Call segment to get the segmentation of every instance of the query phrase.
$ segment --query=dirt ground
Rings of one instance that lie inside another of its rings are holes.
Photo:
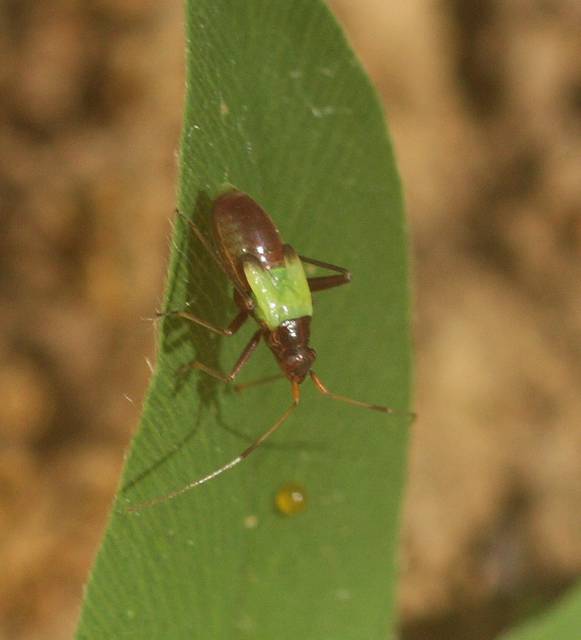
[[[577,0],[407,0],[335,0],[331,3],[384,98],[406,188],[413,243],[418,420],[414,426],[410,481],[405,512],[400,605],[403,640],[488,640],[521,616],[551,600],[581,574],[581,178],[581,6]],[[6,0],[0,6],[0,305],[0,637],[12,640],[60,640],[72,636],[85,578],[95,552],[149,375],[146,358],[153,355],[152,311],[158,306],[165,268],[183,98],[182,14],[180,1],[97,0],[93,2]]]

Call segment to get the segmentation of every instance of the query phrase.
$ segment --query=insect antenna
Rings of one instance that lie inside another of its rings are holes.
[[[404,415],[409,417],[414,421],[417,415],[414,412],[402,411],[381,405],[373,404],[357,400],[331,392],[323,383],[314,371],[309,372],[313,382],[320,393],[332,399],[356,406],[388,414],[397,415]]]
[[[293,400],[291,404],[272,426],[259,436],[256,440],[234,459],[210,473],[172,492],[126,508],[126,513],[134,513],[147,509],[156,505],[173,499],[215,478],[236,466],[246,458],[283,425],[299,404],[300,396],[300,388],[298,383],[292,381],[292,392]]]

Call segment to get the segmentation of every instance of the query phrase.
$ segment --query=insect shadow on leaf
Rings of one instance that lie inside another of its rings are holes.
[[[190,217],[187,212],[178,211],[174,223],[183,230],[179,236],[180,244],[176,249],[180,258],[176,266],[177,273],[170,284],[166,310],[186,310],[209,318],[218,325],[224,325],[233,307],[227,278],[201,241],[191,231],[189,223]],[[203,360],[218,368],[221,343],[221,338],[201,327],[175,316],[160,313],[161,332],[160,349],[158,356],[158,367],[167,367],[173,379],[174,395],[184,393],[186,388],[192,385],[195,372],[186,365],[194,359]],[[124,484],[121,492],[125,493],[161,467],[193,439],[202,423],[203,412],[209,409],[217,412],[221,424],[219,395],[224,385],[208,376],[196,375],[196,382],[199,401],[195,418],[185,435],[172,442],[168,451],[160,456],[138,475]],[[202,190],[198,195],[191,219],[206,238],[210,237],[210,214],[213,202]],[[176,365],[178,352],[183,365]]]
[[[195,361],[200,361],[215,369],[220,369],[220,353],[223,337],[215,334],[203,327],[172,314],[171,311],[185,311],[206,319],[215,326],[226,326],[235,309],[231,294],[232,286],[220,265],[219,253],[212,240],[211,221],[211,211],[214,203],[204,191],[198,194],[192,217],[186,212],[177,210],[175,224],[182,225],[181,246],[176,247],[180,259],[177,265],[177,272],[167,297],[167,308],[159,313],[162,334],[158,365],[163,366],[163,359],[168,358],[168,368],[174,368],[169,374],[173,376],[174,394],[180,394],[195,381],[199,403],[194,423],[184,436],[173,442],[170,449],[122,487],[122,492],[126,492],[160,468],[194,438],[203,421],[203,411],[210,410],[216,413],[217,423],[225,430],[245,442],[250,443],[255,439],[255,435],[240,430],[228,424],[223,417],[219,398],[226,388],[222,382],[208,375],[200,374],[189,365]],[[291,450],[323,450],[326,444],[301,441],[278,444],[274,442],[265,443],[264,448]],[[191,231],[190,220],[196,227],[204,241]],[[178,352],[183,363],[176,368],[176,356]]]

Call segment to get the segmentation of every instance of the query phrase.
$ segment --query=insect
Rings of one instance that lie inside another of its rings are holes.
[[[296,483],[287,483],[278,490],[275,496],[275,506],[280,513],[287,516],[295,515],[304,511],[307,505],[307,497],[304,487]]]
[[[301,385],[308,375],[319,392],[329,398],[364,408],[390,414],[402,413],[388,407],[360,401],[331,392],[312,369],[317,354],[309,344],[311,319],[313,314],[312,293],[326,290],[350,283],[351,275],[348,269],[312,258],[298,255],[290,245],[284,243],[272,219],[250,196],[230,186],[215,200],[211,216],[212,231],[215,249],[192,221],[188,221],[193,231],[233,284],[234,288],[234,300],[238,313],[226,328],[217,327],[202,318],[185,311],[171,311],[161,315],[170,315],[184,319],[222,336],[231,337],[252,317],[259,326],[229,373],[217,371],[198,361],[192,362],[189,366],[226,383],[234,381],[263,339],[271,351],[281,370],[279,377],[285,377],[290,381],[292,401],[290,405],[275,422],[235,458],[208,474],[168,494],[130,508],[129,511],[136,511],[173,498],[215,478],[239,464],[280,428],[299,405]],[[306,277],[304,263],[333,272],[329,275]]]

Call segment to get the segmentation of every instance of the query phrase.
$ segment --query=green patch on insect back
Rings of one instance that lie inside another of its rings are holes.
[[[259,320],[263,320],[267,325],[269,329],[273,330],[287,320],[299,318],[305,316],[312,316],[312,298],[304,270],[301,262],[298,256],[285,257],[285,266],[265,269],[258,263],[252,260],[245,261],[244,266],[245,274],[254,296],[256,304],[256,314]]]

